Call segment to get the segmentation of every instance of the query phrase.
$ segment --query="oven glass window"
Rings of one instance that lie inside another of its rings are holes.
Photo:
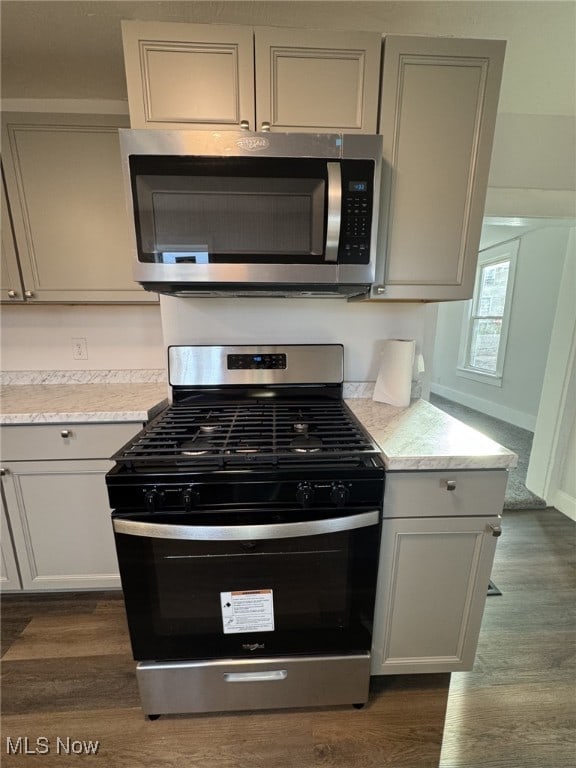
[[[375,587],[378,535],[374,526],[368,528],[313,536],[271,540],[217,542],[157,539],[116,534],[127,611],[135,659],[212,658],[216,657],[292,653],[348,652],[369,649]],[[226,624],[235,611],[236,619],[233,624]]]

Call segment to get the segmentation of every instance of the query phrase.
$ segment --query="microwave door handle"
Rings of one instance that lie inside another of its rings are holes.
[[[327,224],[325,258],[326,262],[336,263],[337,259],[340,236],[341,224],[342,196],[341,165],[337,162],[327,162],[327,169],[328,188],[327,201]]]
[[[115,533],[159,539],[186,540],[231,541],[246,541],[278,539],[333,533],[378,525],[380,514],[377,509],[351,516],[283,524],[213,526],[177,525],[143,522],[116,518],[112,521]]]

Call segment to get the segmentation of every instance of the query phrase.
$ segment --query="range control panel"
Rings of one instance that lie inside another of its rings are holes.
[[[281,369],[286,369],[287,365],[287,359],[286,354],[229,354],[227,357],[227,366],[228,370]]]

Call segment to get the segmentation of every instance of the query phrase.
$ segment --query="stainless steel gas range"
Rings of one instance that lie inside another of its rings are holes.
[[[378,449],[343,402],[343,348],[339,345],[290,345],[282,346],[178,346],[169,348],[169,376],[173,403],[113,457],[117,465],[106,476],[127,615],[143,710],[151,719],[161,714],[366,703],[368,697],[371,639],[385,474]]]

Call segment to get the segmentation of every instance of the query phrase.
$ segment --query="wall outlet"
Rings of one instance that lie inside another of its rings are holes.
[[[82,337],[72,337],[72,356],[74,360],[88,360],[87,342],[86,338]]]

